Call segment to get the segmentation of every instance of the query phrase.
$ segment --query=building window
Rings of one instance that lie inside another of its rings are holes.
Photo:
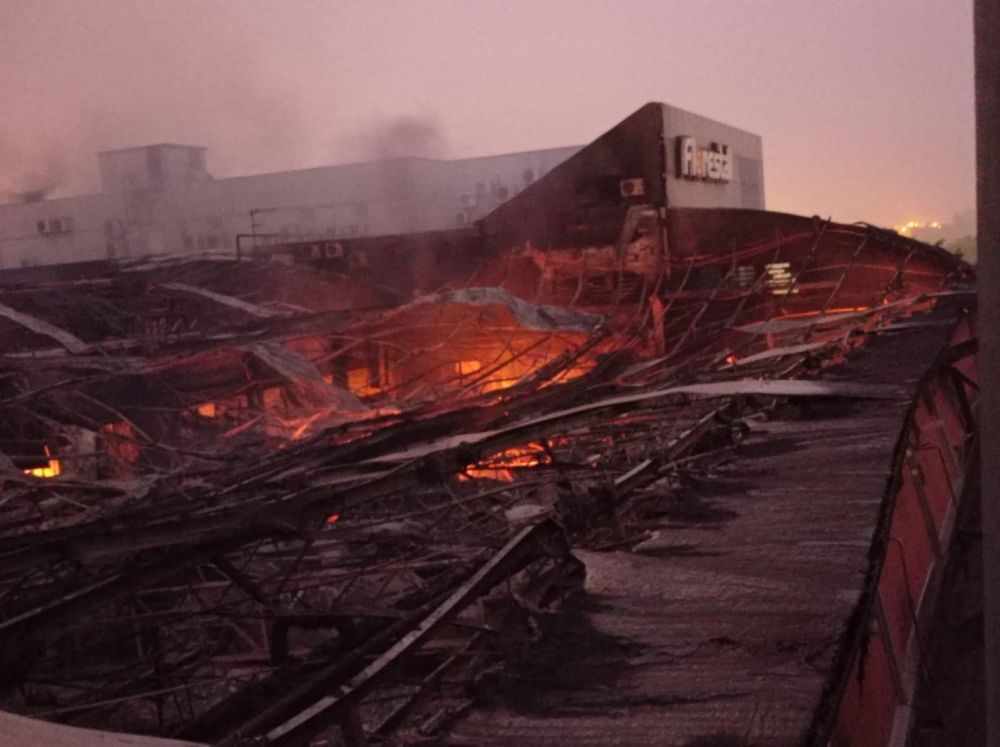
[[[756,279],[756,268],[752,265],[738,265],[736,269],[736,283],[739,288],[749,288],[753,286]]]

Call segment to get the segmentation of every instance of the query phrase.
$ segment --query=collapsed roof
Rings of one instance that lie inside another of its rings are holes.
[[[767,744],[822,743],[853,728],[845,715],[858,662],[878,682],[876,655],[891,661],[892,637],[869,655],[872,616],[902,642],[914,636],[883,591],[906,463],[924,482],[960,486],[974,431],[970,268],[944,252],[871,227],[753,211],[671,210],[644,194],[582,204],[564,201],[600,163],[600,177],[634,178],[613,164],[642,163],[646,179],[657,179],[656,139],[600,139],[471,231],[277,247],[253,256],[66,267],[43,279],[11,274],[0,292],[3,488],[0,498],[0,702],[8,711],[67,724],[211,744],[604,744],[693,744],[709,738]]]

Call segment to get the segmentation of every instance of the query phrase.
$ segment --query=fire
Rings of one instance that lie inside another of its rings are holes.
[[[382,391],[374,382],[371,370],[367,368],[350,369],[347,373],[347,384],[349,389],[356,395],[360,397],[368,397],[378,395]],[[330,383],[334,382],[332,375],[328,377],[323,377]]]
[[[496,379],[492,379],[484,383],[482,387],[482,392],[485,393],[506,389],[511,387],[518,383],[518,378],[498,378]]]
[[[463,383],[471,384],[478,392],[484,394],[501,391],[513,387],[526,377],[532,374],[555,358],[555,353],[541,353],[533,356],[527,355],[499,364],[485,364],[478,360],[473,359],[457,361],[454,365],[454,371]],[[584,360],[552,377],[551,383],[563,383],[584,375],[594,366],[593,360]],[[498,353],[496,358],[503,360],[504,354]]]
[[[455,363],[454,368],[455,373],[463,380],[468,377],[471,381],[476,382],[478,390],[484,393],[510,388],[518,382],[519,378],[504,370],[510,366],[505,365],[495,370],[491,370],[484,376],[480,373],[484,367],[481,360],[460,360]]]
[[[465,376],[476,373],[482,369],[482,365],[481,361],[475,360],[461,360],[456,363],[455,368],[456,372],[461,376]]]
[[[41,478],[51,478],[58,477],[61,473],[61,466],[59,460],[52,458],[48,445],[44,445],[44,450],[45,456],[49,458],[46,466],[27,469],[23,473]]]
[[[319,418],[325,414],[322,410],[310,416],[290,422],[298,422],[291,434],[291,441],[301,440],[311,427]]]
[[[505,482],[513,482],[515,478],[513,470],[518,468],[533,467],[548,463],[549,459],[545,449],[539,444],[534,443],[521,447],[514,447],[495,454],[467,467],[458,477],[462,481],[472,479],[489,479]]]

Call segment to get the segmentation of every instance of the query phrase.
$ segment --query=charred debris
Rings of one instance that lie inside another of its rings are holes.
[[[41,720],[214,744],[487,744],[498,712],[552,716],[551,690],[614,686],[616,672],[652,649],[590,616],[603,557],[695,561],[719,556],[698,544],[741,511],[718,501],[708,484],[747,494],[762,477],[752,467],[788,440],[772,422],[822,423],[857,411],[859,424],[894,405],[886,433],[901,432],[919,380],[948,346],[946,335],[971,309],[971,269],[943,251],[870,227],[756,211],[669,209],[652,189],[582,204],[569,198],[611,146],[599,141],[472,229],[457,232],[271,246],[242,243],[240,257],[181,257],[59,267],[8,274],[0,291],[0,453],[0,669],[2,708]],[[846,606],[811,663],[811,689],[773,737],[830,734],[822,712],[834,705],[861,629],[861,602]],[[870,593],[884,489],[873,487],[866,542],[849,547],[843,581],[861,601]],[[758,710],[788,708],[759,696],[753,713],[736,707],[732,732],[766,728]],[[802,505],[797,529],[834,542],[837,525],[816,525]],[[559,744],[559,736],[525,728],[507,743]],[[635,707],[664,696],[654,678],[632,692]],[[708,652],[741,645],[735,632],[703,644]],[[716,691],[732,704],[731,675],[720,667]],[[881,487],[892,478],[892,435],[882,465]],[[824,482],[822,456],[805,472]],[[648,149],[618,137],[616,148]],[[561,671],[546,687],[541,669]]]

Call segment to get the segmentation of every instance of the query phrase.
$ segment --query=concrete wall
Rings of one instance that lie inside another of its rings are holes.
[[[55,200],[47,200],[22,204],[0,205],[0,267],[9,268],[106,258],[111,250],[124,243],[123,205],[120,196],[101,194]]]
[[[660,103],[649,102],[554,169],[546,179],[508,202],[482,221],[490,250],[502,251],[528,242],[542,248],[563,248],[607,245],[618,240],[630,208],[711,208],[764,209],[762,138],[743,130]],[[733,166],[729,181],[683,178],[678,175],[677,139],[684,136],[693,137],[700,148],[707,148],[714,142],[728,147]]]

